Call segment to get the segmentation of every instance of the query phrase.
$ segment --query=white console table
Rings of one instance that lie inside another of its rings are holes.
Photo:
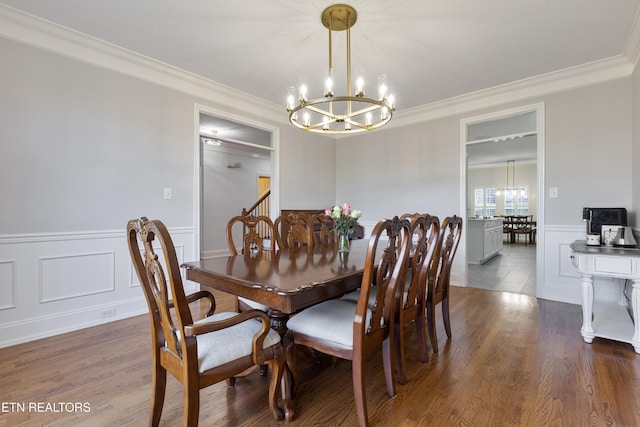
[[[591,343],[594,337],[602,337],[632,344],[636,352],[640,354],[640,249],[628,249],[598,246],[588,246],[585,241],[576,241],[570,244],[572,263],[581,275],[583,325],[580,332],[585,342]],[[593,279],[594,275],[622,279],[629,279],[633,281],[631,297],[632,310],[634,322],[627,311],[627,302],[621,290],[618,303],[594,302]]]

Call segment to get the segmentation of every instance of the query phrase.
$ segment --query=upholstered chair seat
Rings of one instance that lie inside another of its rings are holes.
[[[352,349],[353,345],[353,323],[356,309],[356,305],[352,301],[336,299],[324,302],[311,307],[290,318],[287,323],[287,327],[294,330],[298,333],[313,336],[319,340],[333,343],[338,347],[346,349]],[[368,322],[371,316],[371,310],[367,310],[366,321]]]
[[[268,312],[269,311],[269,307],[265,305],[255,301],[242,297],[238,297],[239,306],[244,308],[244,310],[249,309],[257,309],[264,312]]]
[[[199,373],[200,373],[252,354],[253,337],[261,330],[262,323],[253,319],[250,319],[236,325],[220,330],[196,336],[197,344],[198,368]],[[194,322],[194,325],[229,319],[239,314],[233,312],[221,312]],[[271,328],[265,338],[263,344],[263,348],[266,349],[280,342],[280,335]],[[226,351],[219,351],[222,347]]]

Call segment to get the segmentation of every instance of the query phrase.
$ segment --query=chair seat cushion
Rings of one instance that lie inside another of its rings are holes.
[[[241,301],[248,306],[254,309],[257,309],[264,312],[268,312],[269,311],[269,307],[267,306],[252,300],[242,297],[238,297],[238,300]]]
[[[290,318],[287,323],[287,328],[293,332],[315,337],[330,342],[334,343],[341,348],[349,349],[353,349],[353,325],[355,316],[356,304],[347,300],[336,299],[321,303],[306,309]],[[368,309],[366,322],[369,322],[372,313]]]
[[[200,373],[234,360],[251,354],[254,335],[261,329],[262,323],[255,319],[249,319],[239,324],[220,330],[197,336],[198,359],[199,369]],[[232,312],[221,312],[195,322],[197,324],[228,319],[239,314]],[[271,329],[264,341],[263,348],[268,348],[280,342],[280,336],[275,330]]]
[[[342,296],[339,300],[348,301],[357,304],[360,296],[360,289],[353,291]],[[370,291],[368,305],[371,309],[376,301],[376,289],[374,285]]]

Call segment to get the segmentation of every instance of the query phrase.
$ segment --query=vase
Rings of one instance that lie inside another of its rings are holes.
[[[340,232],[339,231],[338,240],[338,251],[341,252],[349,252],[350,250],[350,244],[348,236],[348,233]]]

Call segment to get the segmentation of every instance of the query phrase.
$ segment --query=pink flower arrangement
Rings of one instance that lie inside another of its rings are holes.
[[[335,229],[341,234],[351,235],[354,231],[353,227],[357,224],[359,218],[362,216],[362,212],[358,210],[352,210],[350,203],[345,203],[341,206],[336,205],[331,209],[325,209],[325,214],[333,218],[335,222]]]

